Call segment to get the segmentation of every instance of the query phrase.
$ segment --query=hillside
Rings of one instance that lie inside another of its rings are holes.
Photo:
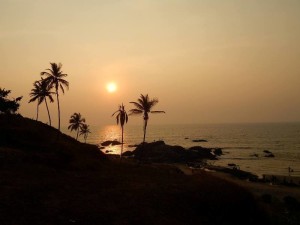
[[[0,225],[16,224],[20,225],[47,224],[114,224],[118,225],[123,224],[208,224],[268,224],[265,217],[251,194],[242,188],[229,182],[204,173],[193,176],[186,176],[172,166],[156,164],[144,165],[129,161],[122,162],[109,160],[100,152],[96,146],[80,143],[63,133],[57,141],[57,130],[42,123],[18,116],[8,116],[0,115]]]
[[[0,142],[1,152],[0,165],[19,163],[32,163],[46,165],[50,165],[53,167],[60,167],[77,166],[81,164],[91,165],[91,164],[102,160],[106,158],[104,154],[98,150],[96,146],[88,144],[80,143],[73,138],[62,133],[58,136],[58,130],[46,124],[23,117],[19,115],[0,115]]]

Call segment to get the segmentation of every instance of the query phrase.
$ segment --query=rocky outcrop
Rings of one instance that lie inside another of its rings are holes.
[[[109,141],[105,141],[101,143],[101,145],[107,147],[105,146],[113,145],[111,146],[123,144],[121,142],[114,140],[115,141],[111,141],[107,140]]]
[[[217,149],[213,149],[215,150],[213,151],[215,155],[219,156],[223,155],[223,152],[221,148],[215,148]]]
[[[266,150],[262,151],[266,154],[265,155],[264,157],[272,158],[276,156],[270,151]]]
[[[157,162],[172,163],[181,162],[200,161],[204,159],[208,159],[212,160],[216,159],[216,155],[212,153],[213,149],[200,147],[201,146],[197,146],[187,149],[186,149],[181,146],[174,146],[168,145],[163,141],[158,141],[150,143],[143,143],[137,146],[135,150],[131,152],[125,152],[122,156],[134,156],[134,158],[141,160],[145,160],[153,162]]]
[[[201,139],[196,139],[191,141],[195,142],[207,142],[207,140]]]

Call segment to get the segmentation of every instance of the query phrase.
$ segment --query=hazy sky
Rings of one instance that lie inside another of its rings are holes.
[[[70,89],[61,99],[62,123],[66,125],[71,114],[79,111],[91,125],[106,124],[114,124],[115,120],[110,116],[123,101],[128,111],[131,107],[128,101],[135,101],[141,93],[160,98],[160,102],[155,109],[167,111],[165,115],[151,115],[151,123],[204,123],[239,122],[300,121],[300,0],[101,0],[0,0],[0,87],[12,90],[12,96],[24,95],[20,111],[26,117],[35,118],[36,103],[28,104],[30,90],[34,81],[40,79],[40,73],[50,66],[49,62],[61,62],[63,71],[68,74],[67,79],[70,83]],[[112,95],[106,91],[105,86],[110,81],[115,81],[119,89]],[[53,124],[57,127],[57,117],[56,104],[51,104],[51,114],[53,118]],[[44,103],[40,108],[40,119],[44,122],[48,122]],[[141,118],[133,117],[130,123],[141,123]]]

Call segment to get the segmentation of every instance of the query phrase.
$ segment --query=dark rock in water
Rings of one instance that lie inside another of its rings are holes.
[[[207,142],[207,140],[201,139],[196,139],[191,141],[195,142]]]
[[[236,166],[236,164],[232,163],[228,163],[228,166]]]
[[[127,151],[123,153],[122,156],[123,156],[127,157],[134,156],[134,153],[131,151]]]
[[[266,150],[262,151],[267,154],[263,157],[270,157],[268,158],[275,157],[273,153],[270,151]]]
[[[180,146],[174,146],[168,145],[163,141],[156,141],[158,142],[146,143],[140,144],[133,152],[136,158],[142,160],[148,160],[154,162],[164,162],[168,163],[183,162],[194,161],[204,159],[216,159],[216,157],[211,153],[211,149],[204,148],[197,146],[188,150]]]
[[[217,149],[213,149],[215,150],[213,151],[215,155],[220,156],[223,154],[222,149],[220,148],[215,148]]]
[[[118,141],[115,140],[111,142],[111,144],[112,146],[117,145],[121,145],[122,143]]]
[[[266,154],[265,157],[268,157],[271,158],[276,156],[272,153],[268,153],[270,154]]]
[[[115,140],[113,141],[105,141],[101,143],[102,146],[106,146],[113,145],[114,146],[115,145],[119,145],[123,143],[120,142]]]
[[[106,150],[105,153],[109,153],[113,151],[110,150]]]
[[[209,159],[213,160],[216,159],[216,156],[213,154],[211,149],[210,148],[206,148],[199,146],[196,146],[189,148],[188,152],[193,152],[197,154],[193,154],[189,153],[192,155],[194,155],[194,157],[199,158],[205,159]]]
[[[111,141],[105,141],[100,144],[103,146],[109,146],[111,143]]]
[[[187,137],[185,137],[185,140],[190,139]]]
[[[273,153],[268,150],[264,150],[263,152],[267,154],[271,154]]]
[[[255,153],[255,154],[250,155],[250,157],[259,157],[259,155]]]
[[[137,144],[133,145],[128,145],[128,147],[137,147],[139,145]]]
[[[188,149],[190,150],[199,151],[199,150],[203,150],[208,149],[201,146],[194,146]]]

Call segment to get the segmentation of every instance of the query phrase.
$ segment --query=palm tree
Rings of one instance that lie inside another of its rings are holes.
[[[79,113],[75,113],[72,115],[71,116],[69,121],[70,125],[68,127],[69,131],[70,129],[72,133],[73,130],[77,131],[76,141],[78,138],[80,128],[84,125],[85,121],[85,118],[82,118],[81,114]]]
[[[86,144],[86,140],[87,138],[89,133],[91,133],[89,127],[89,125],[85,124],[84,124],[80,127],[80,131],[79,135],[84,135],[84,138]]]
[[[50,63],[51,67],[50,69],[46,69],[46,71],[42,72],[41,71],[41,75],[45,75],[46,76],[45,81],[48,85],[51,88],[55,87],[56,98],[57,96],[58,114],[58,129],[60,132],[60,111],[59,94],[58,90],[60,89],[63,93],[64,95],[64,87],[69,88],[69,82],[63,79],[68,75],[66,74],[64,74],[61,69],[62,65],[61,63],[58,64],[54,63]]]
[[[120,159],[122,158],[123,146],[123,140],[124,128],[124,124],[128,122],[128,116],[124,106],[122,102],[122,105],[120,105],[118,110],[112,114],[113,117],[116,113],[116,116],[117,124],[121,123],[120,124],[122,132],[122,139],[121,148]]]
[[[135,108],[130,110],[130,114],[128,115],[136,115],[143,114],[144,124],[144,128],[143,126],[144,133],[143,142],[145,142],[146,130],[148,122],[149,117],[149,113],[165,113],[165,111],[151,111],[152,108],[158,103],[158,99],[156,98],[150,99],[147,93],[146,95],[141,94],[140,98],[136,101],[138,102],[129,102],[133,104],[134,104]]]
[[[51,93],[50,88],[45,81],[43,79],[39,81],[35,81],[33,84],[34,88],[31,90],[30,94],[31,100],[30,98],[29,103],[33,102],[37,100],[37,115],[36,120],[38,120],[39,112],[39,106],[43,101],[45,102],[48,114],[49,121],[50,127],[51,125],[51,119],[47,101],[47,98],[49,98],[50,102],[54,102],[53,97],[52,99],[52,94],[54,94],[54,92],[52,92]]]

